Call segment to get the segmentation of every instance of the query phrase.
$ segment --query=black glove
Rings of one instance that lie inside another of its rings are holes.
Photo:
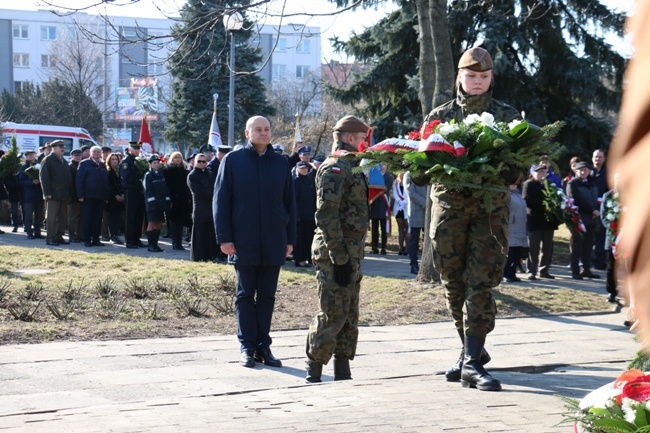
[[[336,283],[340,286],[346,286],[351,283],[352,275],[352,271],[353,271],[351,262],[348,260],[344,265],[338,265],[334,264],[333,267],[334,279]]]

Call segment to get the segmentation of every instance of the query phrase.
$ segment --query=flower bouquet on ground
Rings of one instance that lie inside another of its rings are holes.
[[[624,372],[614,381],[590,393],[580,401],[560,396],[570,413],[565,415],[565,420],[561,423],[574,423],[574,432],[579,433],[589,432],[596,433],[650,433],[650,375],[639,370],[632,369]]]
[[[523,121],[514,121],[508,124],[494,121],[494,116],[486,112],[479,116],[474,114],[469,116],[462,122],[453,121],[442,123],[438,120],[429,123],[419,131],[412,132],[407,139],[393,138],[385,140],[355,155],[360,159],[366,159],[371,163],[384,163],[392,173],[410,171],[412,177],[425,179],[430,183],[440,183],[451,189],[472,188],[479,190],[489,190],[506,191],[505,174],[518,170],[527,172],[531,164],[538,161],[542,155],[550,156],[555,154],[560,145],[552,140],[565,123],[558,122],[542,127]]]
[[[581,235],[586,232],[586,228],[580,217],[579,209],[574,203],[573,199],[568,197],[563,190],[558,188],[546,179],[544,182],[542,204],[546,212],[547,219],[554,218],[562,223],[564,223],[571,233]]]
[[[41,166],[42,165],[38,163],[29,167],[25,170],[25,173],[29,179],[34,180],[38,180],[40,172]]]

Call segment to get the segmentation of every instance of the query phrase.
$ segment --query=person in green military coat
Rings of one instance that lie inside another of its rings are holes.
[[[333,135],[333,153],[319,168],[316,174],[316,231],[312,244],[312,258],[316,273],[319,297],[320,311],[312,320],[307,337],[306,351],[307,357],[307,382],[321,382],[322,368],[334,355],[334,380],[351,380],[350,361],[355,357],[358,335],[359,303],[360,284],[362,277],[360,262],[363,257],[365,238],[368,227],[369,212],[368,207],[368,187],[364,173],[352,170],[358,163],[353,159],[339,158],[345,154],[358,151],[358,143],[365,141],[368,127],[364,122],[353,116],[345,116],[335,124]]]
[[[483,366],[491,359],[484,347],[487,334],[495,328],[496,307],[491,290],[501,282],[508,251],[509,194],[506,185],[515,184],[521,175],[517,169],[504,175],[503,185],[485,185],[493,191],[503,190],[486,196],[481,189],[435,184],[431,187],[432,217],[430,228],[433,249],[434,267],[439,273],[445,292],[446,302],[463,345],[459,359],[445,374],[447,381],[461,381],[463,386],[492,391],[501,390],[501,383],[487,372]],[[456,98],[434,109],[425,120],[425,124],[433,120],[462,122],[469,114],[492,113],[496,122],[509,122],[521,116],[513,107],[492,98],[493,64],[491,56],[485,49],[476,47],[466,51],[460,58],[456,89]]]

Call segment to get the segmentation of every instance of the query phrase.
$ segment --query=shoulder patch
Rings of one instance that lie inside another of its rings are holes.
[[[340,173],[341,170],[340,167],[336,166],[332,166],[331,168],[330,166],[330,172],[335,173]]]
[[[128,169],[129,165],[127,162],[123,162],[121,166],[124,170]]]

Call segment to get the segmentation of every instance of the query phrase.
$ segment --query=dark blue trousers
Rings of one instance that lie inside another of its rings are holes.
[[[83,234],[83,239],[87,242],[99,242],[104,205],[104,201],[100,199],[92,199],[86,198],[82,204]]]
[[[245,266],[235,265],[238,281],[235,306],[238,325],[238,337],[242,351],[263,351],[269,348],[272,342],[270,331],[278,279],[281,266]]]

